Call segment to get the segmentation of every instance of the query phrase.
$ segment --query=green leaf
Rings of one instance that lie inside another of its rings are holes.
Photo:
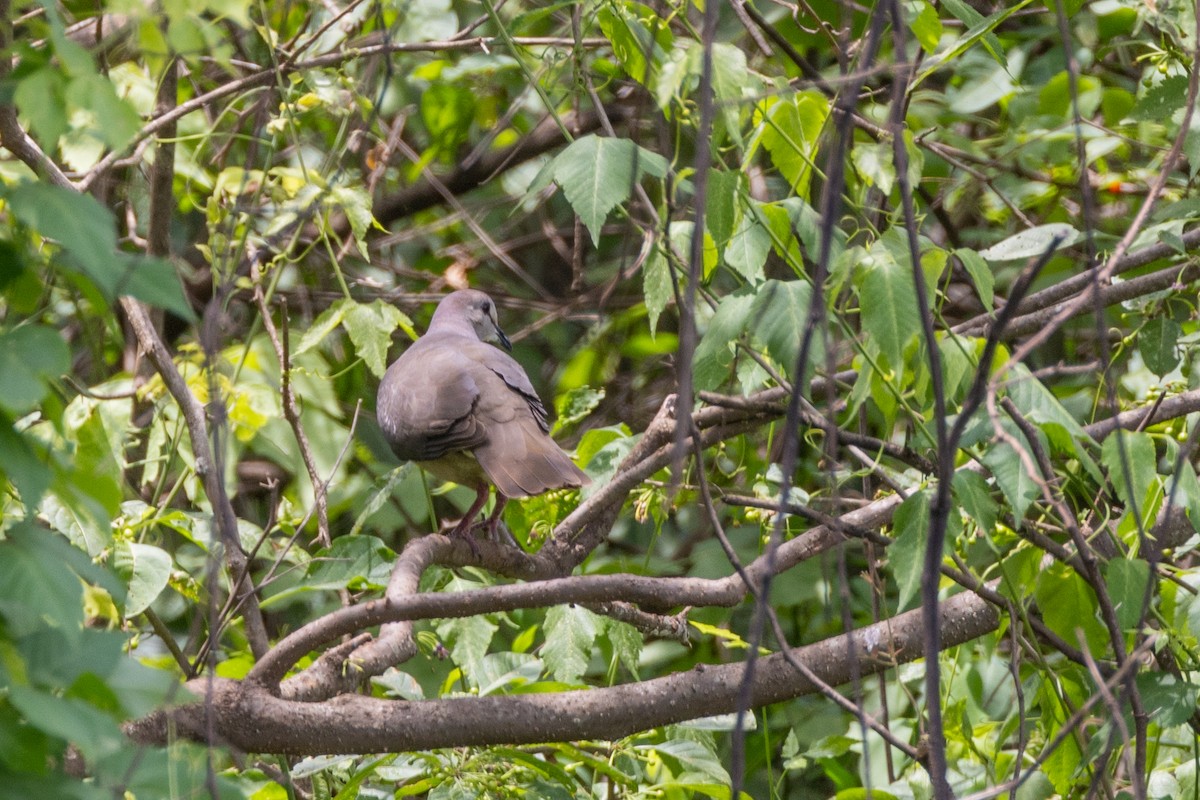
[[[993,475],[1012,510],[1015,519],[1022,520],[1031,504],[1040,494],[1040,485],[1029,473],[1021,457],[1006,440],[995,443],[986,450],[981,460]],[[1018,441],[1022,441],[1022,451],[1027,451],[1024,443],[1018,434]],[[1027,455],[1031,460],[1033,455]]]
[[[1159,672],[1139,671],[1135,679],[1143,704],[1155,723],[1164,729],[1181,725],[1188,721],[1196,710],[1200,686],[1176,676]]]
[[[341,325],[350,309],[357,305],[353,299],[344,298],[333,303],[315,319],[301,337],[299,343],[293,347],[291,354],[294,358],[314,348],[320,344],[335,330]]]
[[[671,271],[667,257],[662,248],[668,245],[654,245],[643,267],[643,290],[651,334],[655,335],[658,321],[662,312],[674,296]]]
[[[1146,90],[1126,117],[1128,121],[1141,122],[1153,121],[1162,122],[1170,120],[1174,114],[1182,108],[1188,92],[1188,79],[1186,75],[1171,75],[1163,78],[1160,82]]]
[[[341,209],[350,225],[359,253],[365,259],[369,259],[366,238],[368,231],[373,227],[383,230],[372,214],[371,199],[364,189],[348,186],[334,186],[330,192],[330,200]]]
[[[994,286],[995,276],[991,268],[979,253],[967,248],[958,248],[951,253],[958,259],[970,277],[984,306],[989,313],[994,310]]]
[[[1138,333],[1137,339],[1139,351],[1147,368],[1160,377],[1172,372],[1180,363],[1180,357],[1177,351],[1178,340],[1182,333],[1182,327],[1171,318],[1157,318],[1147,322]]]
[[[724,256],[726,264],[752,284],[759,284],[764,278],[764,266],[772,245],[771,234],[763,220],[759,218],[758,211],[743,213],[738,225],[725,247]]]
[[[184,295],[174,266],[162,259],[117,251],[113,217],[110,212],[91,196],[43,183],[21,184],[7,194],[11,208],[19,220],[45,237],[56,241],[69,256],[68,263],[73,263],[96,284],[110,301],[121,295],[129,295],[174,313],[186,320],[194,320],[194,314]]]
[[[888,558],[899,589],[897,604],[898,611],[907,609],[920,591],[930,520],[930,507],[931,493],[928,488],[911,494],[896,510],[893,520],[894,541],[888,548]]]
[[[753,311],[757,296],[748,286],[736,292],[727,295],[722,299],[697,346],[693,361],[694,382],[698,390],[715,390],[726,380],[733,365],[736,341],[753,318]]]
[[[981,530],[990,535],[995,526],[999,511],[999,506],[993,498],[986,480],[981,474],[967,470],[960,470],[954,473],[952,481],[952,493],[955,501],[967,515],[975,520]]]
[[[751,309],[752,331],[755,339],[765,345],[768,354],[789,373],[795,366],[810,310],[812,292],[809,283],[803,280],[785,281],[769,280],[759,288]],[[820,331],[814,331],[809,352],[809,363],[819,363],[823,358],[823,343]],[[791,376],[793,380],[798,380],[800,376]]]
[[[851,161],[856,171],[866,184],[877,188],[886,196],[890,194],[895,182],[896,175],[893,160],[893,147],[888,141],[856,143],[851,153]]]
[[[132,542],[121,542],[113,549],[113,567],[128,584],[124,613],[126,619],[135,616],[145,610],[168,585],[173,566],[171,556],[165,551],[155,546]]]
[[[0,474],[6,476],[20,496],[22,502],[28,510],[36,508],[55,477],[48,465],[49,458],[43,445],[16,431],[14,427],[14,420],[6,413],[0,411]]]
[[[869,343],[886,356],[890,367],[898,372],[903,366],[903,351],[908,342],[920,329],[920,319],[910,263],[901,251],[901,258],[896,257],[897,249],[907,250],[907,245],[886,234],[869,250],[869,257],[860,265],[861,275],[859,290],[862,325],[869,338]]]
[[[927,0],[917,0],[906,4],[910,18],[909,25],[915,38],[927,55],[935,52],[941,38],[943,27],[937,12]]]
[[[365,589],[379,589],[385,587],[389,579],[396,555],[384,542],[375,536],[361,535],[357,536],[342,536],[335,538],[330,547],[311,562],[304,583],[304,589],[348,589],[358,591]]]
[[[658,68],[666,54],[672,51],[674,38],[667,24],[646,7],[636,3],[619,3],[600,7],[597,13],[597,20],[602,33],[609,41],[618,60],[629,76],[644,85],[648,85],[660,76]],[[653,35],[643,20],[653,27]],[[641,18],[636,14],[638,10],[642,12]]]
[[[762,121],[761,143],[766,148],[775,167],[789,184],[794,194],[802,199],[807,196],[815,152],[820,133],[829,114],[829,101],[815,89],[798,93],[791,99],[783,98],[770,105]]]
[[[142,124],[140,116],[130,103],[118,96],[113,81],[95,72],[74,78],[67,87],[66,96],[68,103],[91,111],[95,118],[94,133],[112,150],[120,150],[127,146],[140,131]]]
[[[1135,505],[1143,515],[1146,511],[1144,506],[1148,491],[1157,477],[1155,446],[1149,434],[1139,432],[1117,431],[1104,440],[1101,449],[1101,463],[1108,472],[1109,478],[1123,504],[1131,510]]]
[[[743,174],[738,172],[731,172],[713,169],[709,171],[709,176],[707,189],[705,223],[719,251],[725,247],[733,233],[734,229]]]
[[[17,84],[13,100],[23,116],[28,119],[31,130],[41,141],[43,148],[51,154],[57,149],[58,139],[68,131],[68,114],[64,96],[66,84],[59,70],[49,67],[44,67],[22,77]]]
[[[1053,245],[1055,250],[1068,247],[1079,239],[1079,232],[1068,223],[1052,223],[1034,227],[1020,232],[980,252],[980,256],[989,261],[1000,262],[1029,259],[1042,256]]]
[[[1150,599],[1145,595],[1150,579],[1150,564],[1144,560],[1115,557],[1104,566],[1105,580],[1120,626],[1126,630],[1134,628],[1141,620],[1144,602]]]
[[[460,619],[444,620],[437,625],[436,632],[442,639],[451,641],[450,653],[453,660],[475,684],[479,684],[478,676],[485,673],[482,663],[492,639],[498,629],[497,625],[484,616],[478,615]],[[479,588],[478,584],[456,578],[450,585],[465,590],[469,588]]]
[[[45,237],[56,240],[101,286],[112,282],[100,278],[112,273],[112,256],[116,249],[115,223],[111,213],[93,197],[45,183],[25,183],[7,192],[11,210],[20,221]]]
[[[547,668],[556,680],[568,684],[578,684],[586,671],[591,658],[592,649],[597,632],[597,625],[594,614],[580,605],[553,606],[547,611],[544,625],[545,643],[540,652]]]
[[[30,324],[0,333],[0,373],[5,377],[0,383],[0,407],[15,416],[20,416],[34,409],[45,396],[49,388],[48,381],[70,370],[70,353],[60,333],[46,326]]]
[[[644,644],[643,636],[633,625],[613,619],[597,617],[597,621],[603,619],[604,635],[608,640],[612,648],[614,656],[636,680],[639,674],[639,663]]]
[[[168,311],[187,321],[195,321],[195,314],[185,295],[175,268],[169,261],[159,258],[137,254],[118,252],[112,257],[113,279],[111,285],[98,281],[111,298],[120,295],[129,295],[151,305]]]
[[[386,369],[386,359],[393,332],[397,329],[406,325],[411,329],[411,322],[408,317],[388,302],[378,299],[369,304],[349,302],[341,322],[354,345],[357,353],[376,377],[382,377]]]
[[[643,751],[652,751],[676,760],[686,770],[697,773],[719,784],[728,785],[730,778],[715,751],[695,740],[683,739],[671,739],[664,742],[654,744],[638,745],[633,749]]]
[[[94,706],[76,698],[60,697],[24,686],[10,686],[8,699],[32,726],[50,735],[75,745],[89,762],[111,755],[128,745],[115,718],[104,713]]]
[[[552,435],[584,419],[596,408],[606,395],[605,388],[595,389],[588,386],[582,386],[572,389],[564,395],[558,396],[555,401],[556,420]]]
[[[1055,563],[1040,572],[1034,594],[1046,624],[1056,633],[1069,642],[1079,643],[1078,630],[1083,629],[1087,647],[1094,653],[1108,652],[1111,647],[1106,631],[1097,618],[1097,602],[1092,588],[1075,572],[1064,565]]]
[[[664,177],[668,167],[666,159],[637,145],[632,140],[590,135],[577,139],[554,159],[554,179],[562,189],[569,203],[588,229],[594,245],[598,245],[602,226],[611,211],[630,196],[634,184],[645,174]]]
[[[33,633],[50,621],[68,633],[79,631],[83,626],[82,591],[79,576],[93,576],[98,570],[82,552],[72,547],[61,536],[27,524],[21,524],[7,532],[7,539],[0,542],[0,613],[8,622],[8,631],[17,636]]]

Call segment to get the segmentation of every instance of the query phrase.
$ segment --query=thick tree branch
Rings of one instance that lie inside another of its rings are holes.
[[[507,743],[514,744],[585,739],[615,739],[647,728],[734,711],[744,666],[737,663],[697,668],[661,678],[613,687],[571,692],[433,700],[414,703],[348,695],[319,703],[301,703],[275,697],[268,688],[250,681],[196,682],[192,690],[201,693],[211,684],[210,706],[219,740],[252,752],[276,752],[294,755],[400,752],[433,748]],[[849,681],[852,668],[869,675],[922,657],[922,632],[918,610],[852,632],[793,650],[792,655],[826,684],[839,685]],[[952,647],[996,629],[1000,616],[993,606],[975,594],[963,592],[941,604],[942,646]],[[758,707],[814,693],[815,685],[789,664],[781,653],[760,659],[751,688],[751,706]],[[193,737],[204,737],[204,705],[194,704],[171,712],[171,722]],[[167,730],[166,714],[157,714],[129,727],[131,735],[140,742],[163,741]],[[852,636],[856,664],[847,663]]]

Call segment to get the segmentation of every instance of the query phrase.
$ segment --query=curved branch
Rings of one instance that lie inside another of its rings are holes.
[[[491,696],[410,702],[346,695],[316,704],[280,699],[259,683],[222,680],[195,683],[197,693],[213,688],[207,703],[190,705],[170,712],[170,721],[193,737],[204,738],[206,706],[220,740],[246,750],[301,755],[400,752],[434,748],[505,743],[514,744],[585,739],[615,739],[647,728],[734,711],[744,665],[733,663],[716,666],[699,666],[689,671],[642,682],[592,690],[528,695]],[[827,685],[847,683],[852,673],[873,674],[922,657],[922,629],[919,609],[861,629],[792,650],[791,654]],[[997,629],[1000,617],[996,609],[976,594],[962,592],[941,604],[942,646],[952,647]],[[816,687],[779,653],[760,659],[751,690],[751,706],[760,707],[813,693]],[[130,726],[129,734],[141,742],[163,741],[168,727],[167,714],[157,714]],[[855,653],[855,664],[848,663],[847,652]]]

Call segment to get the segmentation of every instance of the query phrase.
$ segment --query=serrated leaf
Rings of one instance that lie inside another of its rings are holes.
[[[887,357],[890,368],[899,372],[903,365],[903,353],[906,343],[920,331],[920,319],[911,268],[893,254],[888,243],[881,239],[872,246],[869,258],[860,265],[862,275],[859,285],[862,325],[869,338],[869,342]]]
[[[733,233],[736,220],[740,188],[743,177],[742,173],[718,170],[709,170],[705,209],[705,224],[719,251],[726,245]]]
[[[994,286],[995,276],[985,259],[972,249],[960,248],[953,251],[953,255],[957,257],[970,277],[977,291],[979,297],[988,312],[994,311]]]
[[[796,196],[802,198],[807,197],[812,168],[812,163],[820,133],[829,114],[829,101],[817,91],[812,90],[799,93],[792,99],[780,99],[770,106],[763,120],[762,144],[767,150],[775,167],[789,184]]]
[[[609,641],[614,655],[623,667],[636,679],[639,674],[639,662],[644,643],[641,633],[633,625],[613,619],[604,618],[604,634]]]
[[[715,390],[727,379],[733,364],[735,344],[738,338],[746,329],[752,318],[756,294],[746,287],[736,292],[725,296],[720,302],[696,348],[693,361],[693,374],[696,387],[701,390]]]
[[[497,630],[498,626],[486,617],[478,615],[470,617],[440,621],[436,629],[438,634],[442,639],[451,641],[450,652],[453,660],[476,685],[478,685],[478,675],[483,672],[482,661]],[[476,584],[463,581],[465,585],[478,588]]]
[[[1104,567],[1105,581],[1115,610],[1118,622],[1123,629],[1128,630],[1136,626],[1141,620],[1144,602],[1150,599],[1145,595],[1150,579],[1150,565],[1146,560],[1114,557]]]
[[[769,280],[758,289],[751,311],[753,337],[765,346],[768,354],[790,374],[796,363],[802,338],[805,332],[811,303],[811,286],[804,280],[787,281]],[[814,331],[808,355],[809,363],[818,362],[823,359],[823,344],[820,331]],[[790,376],[794,380],[798,380],[800,376]]]
[[[979,252],[980,256],[989,261],[1002,262],[1027,259],[1039,257],[1052,247],[1056,250],[1069,246],[1079,239],[1079,232],[1068,223],[1052,223],[1033,227],[1015,234],[988,248]]]
[[[317,317],[301,337],[299,343],[293,348],[291,353],[293,357],[298,356],[312,349],[318,345],[330,334],[340,326],[350,308],[356,303],[352,299],[345,298],[335,302]]]
[[[1137,337],[1138,347],[1147,368],[1160,377],[1172,372],[1181,362],[1177,349],[1178,340],[1182,332],[1181,326],[1172,319],[1159,318],[1148,321],[1139,332]]]
[[[591,658],[592,647],[597,633],[597,626],[593,613],[580,606],[553,606],[547,611],[544,625],[545,641],[541,654],[547,668],[556,680],[568,684],[578,684],[586,671]]]
[[[1022,520],[1031,504],[1040,495],[1040,487],[1034,476],[1030,475],[1021,457],[1008,441],[1002,441],[994,444],[986,450],[981,460],[995,478],[1010,507],[1016,520]],[[1022,450],[1026,448],[1022,442]]]
[[[596,408],[606,395],[605,388],[595,389],[589,386],[581,386],[570,390],[564,395],[558,396],[555,401],[556,420],[552,433],[556,433],[584,419]]]
[[[992,497],[986,479],[980,474],[967,470],[959,470],[953,475],[952,490],[954,500],[969,516],[975,520],[982,531],[989,533],[994,530],[999,511],[998,505]]]
[[[1168,120],[1183,107],[1188,92],[1188,79],[1186,75],[1171,75],[1165,77],[1157,84],[1146,90],[1126,117],[1127,120],[1139,122],[1152,121],[1164,122]]]
[[[916,0],[916,2],[907,4],[910,12],[915,8],[916,13],[912,17],[909,24],[915,39],[927,54],[935,53],[942,34],[943,27],[937,12],[927,0]]]
[[[764,266],[772,245],[771,235],[763,220],[759,219],[758,213],[743,213],[739,223],[725,247],[724,256],[726,264],[752,284],[760,283],[764,277]]]
[[[123,616],[130,618],[144,612],[168,585],[173,565],[171,557],[167,552],[155,546],[132,542],[121,542],[114,548],[113,567],[126,582],[128,587]]]
[[[1101,463],[1108,472],[1109,478],[1123,504],[1130,510],[1136,505],[1140,513],[1145,513],[1144,503],[1151,485],[1157,478],[1155,447],[1153,441],[1148,434],[1139,432],[1117,431],[1104,440],[1101,447]]]
[[[666,158],[637,146],[632,140],[590,135],[577,139],[554,159],[554,178],[577,215],[588,229],[594,245],[598,245],[602,226],[611,211],[630,196],[634,184],[644,174],[664,177],[668,166]]]
[[[865,142],[856,144],[851,152],[851,160],[857,173],[868,185],[876,187],[885,196],[890,195],[896,176],[893,160],[893,148],[889,142]]]
[[[0,333],[0,374],[5,378],[0,383],[0,407],[18,417],[35,408],[49,390],[48,381],[70,370],[70,353],[60,333],[47,326],[30,324]]]
[[[652,337],[656,333],[657,322],[662,312],[673,298],[674,294],[670,265],[666,256],[659,245],[651,245],[653,249],[643,265],[643,287],[644,301],[647,309],[648,321]]]
[[[911,495],[896,509],[893,519],[894,542],[888,547],[888,558],[899,589],[897,604],[897,611],[907,609],[920,591],[930,519],[930,490],[924,489]]]
[[[1195,713],[1200,686],[1173,675],[1158,672],[1140,671],[1136,677],[1137,688],[1147,712],[1162,729],[1166,729],[1183,724]]]
[[[363,189],[346,186],[335,186],[330,193],[330,200],[341,208],[349,224],[360,254],[365,259],[370,259],[365,237],[372,226],[382,229],[374,217],[372,211],[371,199]]]
[[[357,353],[375,376],[381,378],[386,370],[386,359],[393,332],[397,329],[406,325],[411,329],[411,322],[408,317],[392,305],[381,299],[368,304],[352,302],[346,309],[342,323],[355,347]]]

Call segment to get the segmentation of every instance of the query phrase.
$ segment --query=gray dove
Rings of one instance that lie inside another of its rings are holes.
[[[476,490],[476,500],[451,533],[463,536],[471,530],[473,520],[487,501],[490,484],[497,488],[497,503],[484,528],[495,540],[501,512],[508,498],[538,495],[551,489],[583,486],[591,481],[549,436],[546,411],[523,369],[513,358],[490,343],[495,342],[511,351],[511,343],[498,326],[496,306],[488,295],[478,290],[461,290],[445,296],[436,309],[426,334],[418,339],[387,370],[377,394],[377,418],[387,441],[398,458],[413,461],[438,477]]]

